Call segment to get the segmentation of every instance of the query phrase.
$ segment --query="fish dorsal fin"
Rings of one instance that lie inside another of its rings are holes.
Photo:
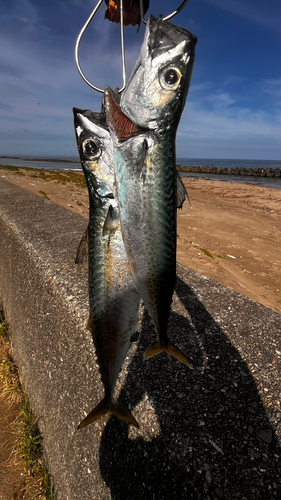
[[[147,132],[147,130],[138,126],[131,121],[123,112],[111,94],[111,90],[107,86],[105,93],[105,101],[107,120],[109,127],[113,130],[117,137],[120,143],[127,141],[127,140]]]

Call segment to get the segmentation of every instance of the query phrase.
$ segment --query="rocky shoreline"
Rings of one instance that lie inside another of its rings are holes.
[[[264,177],[268,177],[281,178],[281,168],[225,168],[214,166],[187,166],[177,165],[178,172],[179,171],[185,172],[200,173],[204,174],[209,173],[215,174],[234,175],[249,176]]]

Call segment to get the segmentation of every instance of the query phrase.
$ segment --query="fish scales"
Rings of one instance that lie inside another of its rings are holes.
[[[146,301],[147,307],[155,323],[156,328],[160,335],[164,336],[166,332],[167,319],[169,314],[170,305],[175,283],[176,256],[176,209],[174,192],[175,190],[174,173],[168,160],[163,168],[159,160],[162,155],[166,153],[166,144],[163,149],[160,142],[158,146],[153,149],[150,161],[153,165],[158,165],[158,169],[154,168],[147,174],[148,180],[148,185],[143,187],[143,210],[146,214],[146,219],[143,224],[145,228],[144,233],[146,243],[145,248],[135,245],[134,250],[135,255],[141,251],[147,256],[146,265],[142,270],[140,275],[136,277],[136,285],[142,297],[146,297]]]
[[[118,204],[114,196],[113,148],[111,139],[102,115],[88,110],[79,110],[74,108],[75,129],[78,147],[85,178],[88,186],[90,204],[88,232],[89,248],[89,291],[90,313],[88,327],[92,334],[96,349],[101,376],[105,391],[105,397],[89,415],[78,425],[80,429],[108,412],[115,414],[120,418],[133,425],[139,426],[130,412],[113,399],[113,395],[117,378],[131,343],[132,337],[137,331],[140,297],[134,285],[123,242],[120,225]]]
[[[153,320],[157,334],[157,341],[146,351],[147,358],[165,350],[179,359],[192,366],[188,360],[171,342],[167,336],[167,325],[176,276],[176,222],[177,176],[175,162],[175,136],[180,117],[185,103],[193,67],[196,37],[186,30],[151,16],[146,31],[141,53],[128,84],[121,96],[120,107],[116,102],[114,92],[107,88],[105,95],[105,104],[107,120],[114,141],[117,194],[119,204],[122,235],[135,284]],[[131,138],[124,134],[124,130],[131,132]]]
[[[175,168],[172,160],[173,140],[172,133],[166,135],[164,142],[152,131],[146,136],[142,136],[128,141],[116,149],[116,178],[118,197],[121,208],[120,212],[122,232],[125,246],[136,286],[162,338],[166,335],[167,320],[169,315],[170,305],[175,284],[176,270],[176,181]],[[148,143],[146,158],[137,176],[134,172],[138,159],[135,155],[135,163],[132,162],[131,151],[138,148],[143,149],[144,142]]]

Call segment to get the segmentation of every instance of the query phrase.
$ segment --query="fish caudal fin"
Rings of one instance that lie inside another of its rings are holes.
[[[99,418],[108,413],[114,414],[119,418],[127,423],[139,428],[138,422],[136,420],[130,412],[130,411],[121,406],[116,400],[113,400],[108,404],[104,398],[87,416],[78,426],[77,429],[80,429],[99,419]]]
[[[170,354],[175,357],[175,358],[188,365],[190,369],[194,369],[192,364],[180,350],[168,339],[168,342],[166,346],[161,344],[157,341],[153,342],[145,352],[144,355],[145,358],[149,358],[161,352],[166,352]]]
[[[139,428],[139,424],[130,412],[130,411],[120,405],[117,401],[113,400],[109,407],[109,412],[115,415],[119,418],[127,423]]]
[[[108,410],[105,404],[105,400],[103,399],[81,422],[78,426],[77,429],[84,427],[97,420],[108,412]]]

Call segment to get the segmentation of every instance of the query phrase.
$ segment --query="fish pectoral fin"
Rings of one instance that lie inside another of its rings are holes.
[[[185,201],[185,199],[187,199],[189,203],[191,209],[193,209],[188,193],[186,189],[180,176],[179,172],[177,172],[177,207],[178,209],[182,209],[182,207]]]
[[[168,339],[168,341],[167,346],[163,345],[161,345],[159,341],[157,341],[153,342],[145,352],[144,355],[145,358],[149,358],[161,352],[166,352],[170,354],[175,357],[175,358],[188,365],[190,369],[194,369],[192,364],[180,350]]]
[[[81,422],[76,429],[80,429],[99,419],[99,418],[108,413],[114,414],[119,418],[127,423],[139,428],[138,423],[130,412],[130,411],[121,406],[117,401],[113,399],[110,403],[104,398]]]
[[[182,180],[178,171],[177,172],[177,207],[178,209],[182,209],[182,207],[185,201],[187,194],[187,192]]]
[[[104,222],[103,229],[103,234],[102,232],[103,237],[107,235],[113,235],[116,230],[118,226],[118,224],[114,218],[113,209],[112,205],[110,205],[108,211],[106,218]]]
[[[75,262],[78,265],[87,262],[88,258],[89,237],[88,232],[88,226],[82,237],[78,247]]]

